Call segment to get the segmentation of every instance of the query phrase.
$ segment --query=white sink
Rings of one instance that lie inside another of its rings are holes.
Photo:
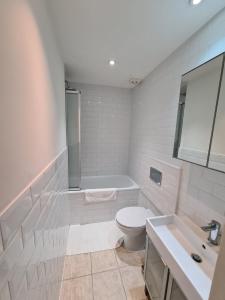
[[[209,245],[203,240],[179,217],[175,215],[155,217],[147,219],[146,229],[148,234],[161,256],[163,260],[169,268],[173,276],[188,299],[193,300],[208,300],[217,257],[217,253],[211,249]],[[192,253],[197,254],[201,257],[202,261],[201,263],[195,262],[191,256]]]

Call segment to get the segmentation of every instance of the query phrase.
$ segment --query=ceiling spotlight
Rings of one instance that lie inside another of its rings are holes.
[[[109,60],[109,64],[110,66],[114,66],[116,62],[114,61],[116,60]]]
[[[189,1],[192,6],[196,6],[200,4],[203,0],[189,0]]]

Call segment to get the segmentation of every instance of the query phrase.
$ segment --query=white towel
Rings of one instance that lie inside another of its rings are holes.
[[[111,190],[103,191],[105,190],[99,191],[90,191],[90,190],[85,192],[85,201],[88,203],[92,203],[105,202],[115,200],[117,199],[117,190],[115,189],[109,189]]]

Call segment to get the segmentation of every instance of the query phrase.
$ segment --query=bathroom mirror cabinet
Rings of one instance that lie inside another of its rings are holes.
[[[173,157],[223,172],[225,172],[225,72],[224,67],[225,53],[224,53],[190,71],[182,76],[180,91],[176,131]]]

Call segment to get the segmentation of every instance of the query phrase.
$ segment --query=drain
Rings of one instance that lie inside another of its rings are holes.
[[[191,255],[192,259],[198,263],[201,263],[202,262],[202,258],[197,254],[193,253]]]

